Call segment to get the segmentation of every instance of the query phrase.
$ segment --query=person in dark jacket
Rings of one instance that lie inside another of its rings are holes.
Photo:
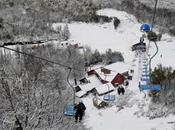
[[[124,95],[125,91],[124,87],[121,87],[121,91],[122,95]]]
[[[123,86],[119,86],[117,90],[118,90],[118,93],[120,96],[121,92],[123,96],[125,92],[125,90]]]
[[[84,106],[83,102],[79,102],[76,106],[75,104],[75,107],[74,107],[76,111],[75,116],[75,122],[77,122],[79,118],[79,122],[81,121],[83,116],[86,109],[85,104]]]
[[[121,87],[119,86],[117,90],[119,95],[120,95],[121,91]]]

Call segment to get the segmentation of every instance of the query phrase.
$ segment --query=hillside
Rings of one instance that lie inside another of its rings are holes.
[[[161,1],[163,0],[158,0],[158,8],[166,8],[171,10],[175,10],[175,1],[173,0],[165,0]],[[141,2],[147,5],[147,6],[154,7],[155,0],[140,0],[140,2]]]
[[[139,21],[144,22],[152,23],[153,14],[154,10],[153,8],[155,5],[155,0],[112,0],[107,3],[109,3],[111,8],[117,9],[120,10],[125,11],[134,15]],[[175,23],[174,25],[175,17],[175,4],[174,0],[158,0],[156,17],[155,19],[155,23],[162,33],[168,32],[174,35],[175,35]],[[106,0],[102,0],[105,4]],[[97,0],[100,2],[102,3],[101,0]],[[103,7],[105,7],[104,5]]]
[[[0,129],[5,130],[103,130],[175,130],[175,104],[174,77],[170,77],[173,79],[173,85],[168,81],[163,86],[161,83],[161,88],[166,94],[162,96],[167,96],[167,101],[171,100],[171,108],[166,103],[154,102],[150,91],[141,91],[139,86],[142,79],[143,67],[148,62],[149,56],[153,56],[156,51],[156,46],[152,41],[150,44],[146,37],[144,41],[148,50],[144,53],[140,51],[136,53],[131,50],[132,45],[138,43],[143,33],[140,28],[143,22],[150,22],[153,11],[152,9],[153,1],[133,0],[72,0],[49,0],[45,2],[42,0],[16,0],[12,1],[8,0],[1,0],[0,5],[0,42],[7,41],[30,40],[55,38],[55,40],[41,44],[34,43],[34,45],[22,45],[6,46],[10,49],[0,47],[0,123]],[[151,63],[152,70],[160,64],[164,67],[171,67],[171,70],[175,70],[175,61],[173,60],[175,56],[175,37],[166,32],[173,32],[175,28],[173,7],[174,1],[172,1],[172,7],[168,6],[169,0],[159,3],[161,7],[158,11],[156,19],[156,25],[153,31],[163,33],[160,41],[157,41],[158,47],[158,53],[153,59]],[[103,62],[93,65],[86,66],[86,55],[85,51],[93,52],[97,50],[103,57],[109,48],[112,52],[119,52],[123,56],[124,62],[117,62],[110,64]],[[84,97],[76,97],[78,101],[82,101],[86,107],[85,115],[81,122],[75,122],[74,116],[66,116],[64,112],[67,104],[72,103],[74,94],[78,96],[77,92],[73,93],[78,86],[85,94]],[[104,95],[111,95],[115,97],[115,101],[107,102],[107,107],[98,110],[93,103],[94,96],[100,101],[104,101]],[[126,92],[122,96],[118,92],[118,83],[113,81],[119,74],[123,79],[127,78],[127,72],[133,78],[127,79],[129,85],[124,85],[125,80],[121,84]],[[120,20],[120,24],[115,29],[112,17],[116,17]],[[86,73],[86,70],[94,70],[91,75]],[[103,73],[106,68],[109,74]],[[102,21],[102,17],[109,22]],[[13,53],[12,49],[17,49]],[[155,93],[159,96],[159,92]]]
[[[117,30],[114,30],[112,23],[105,24],[99,25],[100,24],[95,24],[75,23],[69,24],[70,31],[72,35],[71,38],[78,41],[84,45],[90,45],[92,49],[99,49],[102,53],[107,47],[111,47],[114,50],[118,50],[124,53],[125,63],[130,65],[129,69],[133,68],[135,72],[133,79],[130,84],[126,89],[126,95],[122,97],[118,95],[116,91],[110,94],[116,95],[116,101],[114,101],[114,106],[100,110],[97,109],[93,106],[92,101],[93,96],[91,95],[81,99],[87,105],[87,110],[85,118],[83,122],[84,125],[92,130],[105,130],[109,128],[112,130],[120,129],[125,130],[167,130],[174,130],[174,124],[168,124],[168,122],[174,121],[175,117],[171,114],[166,117],[164,117],[153,119],[149,119],[149,115],[155,114],[150,112],[149,109],[151,102],[149,96],[146,98],[144,98],[144,93],[140,92],[138,88],[139,74],[139,70],[138,66],[139,62],[138,59],[130,49],[131,45],[137,43],[142,33],[138,30],[140,25],[137,21],[135,17],[131,15],[124,12],[111,9],[98,10],[98,14],[109,16],[116,16],[122,21],[120,25]],[[174,57],[174,51],[175,47],[174,44],[175,38],[165,34],[162,39],[158,44],[159,48],[159,53],[153,61],[152,67],[155,67],[159,64],[163,64],[163,66],[170,66],[175,68],[175,63],[172,59],[166,57]],[[123,65],[121,64],[119,69],[117,63],[112,65],[112,68],[108,67],[115,72],[119,72]],[[151,44],[150,54],[153,54],[155,50],[154,44]],[[123,104],[124,109],[121,110],[117,107]],[[164,56],[159,57],[161,53]],[[158,108],[159,106],[154,106]],[[145,42],[148,44],[148,41]]]

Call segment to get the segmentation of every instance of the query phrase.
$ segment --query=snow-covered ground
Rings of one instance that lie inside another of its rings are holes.
[[[93,96],[91,95],[84,98],[83,97],[83,102],[85,103],[87,107],[86,114],[85,118],[83,122],[86,127],[91,129],[92,130],[104,130],[108,129],[113,130],[175,130],[172,128],[174,128],[173,124],[168,124],[168,122],[170,122],[175,121],[175,116],[172,115],[168,117],[164,118],[159,118],[150,120],[149,118],[144,115],[142,115],[144,111],[147,111],[150,100],[148,96],[144,99],[144,93],[139,91],[138,84],[139,75],[138,74],[138,65],[134,66],[135,74],[132,81],[130,81],[129,86],[125,88],[126,92],[125,95],[118,95],[116,90],[110,94],[112,94],[116,95],[116,100],[113,102],[114,106],[105,108],[103,109],[99,109],[99,110],[93,106],[93,104],[92,100]],[[136,64],[138,64],[138,60],[134,62],[136,62]]]
[[[84,125],[92,130],[108,130],[106,129],[115,130],[174,130],[175,128],[174,124],[169,124],[168,122],[175,122],[175,116],[171,115],[169,117],[153,119],[151,120],[144,115],[141,114],[148,109],[150,98],[144,98],[144,93],[141,93],[138,88],[139,75],[138,64],[138,60],[132,60],[135,58],[135,54],[130,49],[133,44],[138,43],[140,38],[142,34],[139,29],[141,24],[142,23],[138,23],[135,17],[131,15],[124,12],[111,9],[105,9],[97,11],[99,15],[116,16],[122,21],[117,30],[115,30],[112,22],[104,24],[80,23],[73,23],[69,24],[69,28],[71,33],[71,39],[78,41],[84,45],[89,45],[93,50],[97,49],[101,52],[105,52],[109,47],[113,50],[122,52],[124,56],[126,63],[131,65],[135,71],[133,79],[130,83],[129,87],[126,88],[126,94],[123,96],[118,96],[116,90],[112,93],[116,95],[115,105],[111,107],[99,110],[93,106],[92,100],[93,96],[90,95],[82,99],[87,107],[85,119],[83,121]],[[172,57],[175,57],[175,38],[168,35],[169,34],[164,34],[161,41],[157,43],[159,47],[159,52],[152,62],[152,67],[156,67],[160,63],[164,66],[172,66],[175,70],[175,62]],[[155,47],[152,42],[150,52],[151,56],[155,51]],[[111,67],[112,70],[118,71],[114,64],[114,67]],[[122,64],[119,69],[123,68]],[[147,39],[146,41],[147,45],[148,43]],[[57,24],[54,25],[56,28]],[[121,105],[122,109],[120,110]]]
[[[117,29],[117,30],[114,29],[112,21],[111,23],[102,24],[82,23],[77,23],[77,22],[69,24],[69,28],[71,33],[71,39],[72,39],[79,42],[83,45],[87,45],[91,47],[93,50],[97,49],[101,52],[104,52],[109,48],[113,49],[111,50],[119,51],[124,55],[125,61],[126,62],[131,62],[134,56],[134,54],[131,50],[131,46],[134,44],[139,42],[139,39],[142,35],[142,31],[141,33],[139,29],[142,23],[138,23],[135,17],[122,11],[118,11],[111,9],[106,9],[102,10],[99,10],[97,13],[100,15],[114,16],[118,17],[121,21],[121,23]],[[159,48],[159,52],[152,62],[152,66],[154,67],[161,63],[165,66],[170,66],[174,68],[175,68],[175,62],[173,61],[173,57],[175,57],[175,37],[172,37],[167,34],[162,35],[162,39],[158,44]],[[155,47],[154,43],[150,43],[152,48],[150,53],[153,54],[155,51]],[[64,26],[63,24],[57,23],[59,24],[54,24],[54,27],[61,25]],[[148,41],[146,41],[147,43],[148,45]]]

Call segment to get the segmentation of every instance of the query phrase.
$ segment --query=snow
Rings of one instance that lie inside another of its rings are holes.
[[[103,74],[105,73],[101,72],[101,68],[99,67],[95,69],[94,69],[99,75],[102,79],[108,81],[112,81],[117,74],[119,73],[123,73],[127,71],[130,71],[128,70],[132,67],[131,66],[130,64],[127,64],[123,62],[116,62],[118,63],[109,64],[111,65],[102,66],[103,68],[111,70],[111,73],[109,74]]]
[[[90,80],[90,83],[84,84],[80,84],[79,86],[81,89],[82,90],[87,92],[92,90],[92,89],[97,87],[103,84],[101,82],[95,75],[91,75],[93,76],[89,76],[87,79],[89,82]]]
[[[135,55],[130,49],[133,44],[138,43],[140,38],[143,34],[139,30],[141,24],[137,22],[136,18],[133,16],[124,12],[111,9],[105,9],[97,11],[99,15],[116,16],[121,20],[121,23],[117,29],[118,30],[114,30],[112,23],[101,24],[83,23],[70,23],[69,27],[71,34],[71,39],[73,39],[80,42],[81,44],[90,46],[93,50],[97,49],[101,52],[105,52],[109,48],[116,51],[120,51],[124,56],[125,62],[120,64],[113,64],[104,68],[108,69],[113,70],[112,73],[123,72],[127,71],[130,69],[134,69],[133,79],[125,89],[126,90],[125,95],[118,95],[115,89],[111,94],[116,95],[116,100],[112,106],[102,109],[98,109],[93,106],[92,100],[94,96],[93,95],[89,95],[83,98],[82,99],[86,106],[87,110],[83,122],[84,125],[92,130],[108,130],[106,129],[115,130],[174,130],[173,125],[168,123],[169,122],[175,121],[175,115],[170,115],[167,117],[153,119],[149,119],[146,115],[142,114],[149,109],[150,99],[147,95],[146,98],[144,98],[147,93],[140,92],[138,85],[142,73],[139,67],[139,57],[135,57]],[[164,34],[161,41],[157,43],[159,47],[159,52],[157,56],[153,59],[152,63],[152,67],[156,67],[160,62],[164,66],[172,66],[175,70],[175,61],[171,58],[175,57],[175,45],[174,47],[175,38],[168,35],[169,34]],[[93,76],[88,79],[92,82],[88,85],[90,86],[85,85],[81,88],[86,91],[99,86],[99,91],[103,91],[100,88],[102,84],[97,79]],[[155,47],[153,43],[151,43],[151,47],[149,52],[152,56],[155,52]],[[148,44],[148,40],[144,41]],[[145,56],[142,56],[144,61]]]
[[[77,91],[75,95],[78,97],[81,97],[87,94],[87,92],[82,90],[81,89],[78,93]]]
[[[109,91],[116,89],[114,87],[111,83],[107,83],[103,85],[101,85],[95,88],[97,92],[99,95],[104,94],[108,92],[111,92]]]
[[[116,90],[115,90],[109,94],[116,95],[116,100],[114,101],[112,106],[102,109],[98,109],[93,106],[92,98],[95,96],[89,95],[83,98],[82,99],[86,106],[86,115],[83,121],[84,125],[92,130],[104,130],[108,129],[113,130],[175,130],[175,124],[171,124],[167,122],[175,122],[175,115],[170,115],[165,117],[153,119],[149,119],[144,113],[149,109],[150,99],[147,95],[147,92],[140,92],[138,85],[142,74],[147,74],[142,71],[143,67],[144,68],[143,64],[146,64],[147,58],[144,54],[137,58],[131,50],[132,45],[139,42],[139,40],[143,33],[139,29],[141,25],[134,16],[122,11],[118,11],[113,9],[104,9],[97,12],[100,15],[104,15],[112,17],[118,17],[121,22],[118,28],[115,30],[112,23],[99,24],[87,23],[76,22],[68,24],[71,34],[71,39],[78,41],[84,46],[89,45],[93,50],[97,49],[101,52],[105,52],[109,47],[114,51],[119,51],[123,54],[125,61],[124,63],[118,63],[107,66],[104,66],[104,68],[112,70],[110,74],[106,78],[109,82],[117,72],[125,72],[131,69],[135,70],[134,71],[133,80],[129,82],[129,86],[124,89],[126,90],[125,95],[118,95]],[[152,61],[152,69],[159,64],[167,67],[171,66],[175,70],[175,62],[172,57],[175,57],[175,38],[167,34],[163,34],[161,41],[157,42],[159,50],[158,54],[155,57]],[[92,82],[83,86],[81,90],[88,91],[93,88],[100,86],[98,91],[103,91],[103,89],[100,89],[102,84],[96,77],[93,76],[88,79]],[[155,53],[156,49],[155,45],[151,41],[150,46],[149,53],[151,56]],[[105,79],[105,76],[101,73],[100,69],[97,69],[98,73]],[[149,42],[145,39],[148,47]],[[142,85],[147,83],[142,81]],[[53,25],[56,29],[57,24]],[[98,99],[103,99],[102,96]]]

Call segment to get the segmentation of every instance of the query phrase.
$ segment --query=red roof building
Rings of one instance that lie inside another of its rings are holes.
[[[113,78],[114,79],[110,82],[115,86],[117,84],[123,84],[125,79],[125,76],[119,73]]]

